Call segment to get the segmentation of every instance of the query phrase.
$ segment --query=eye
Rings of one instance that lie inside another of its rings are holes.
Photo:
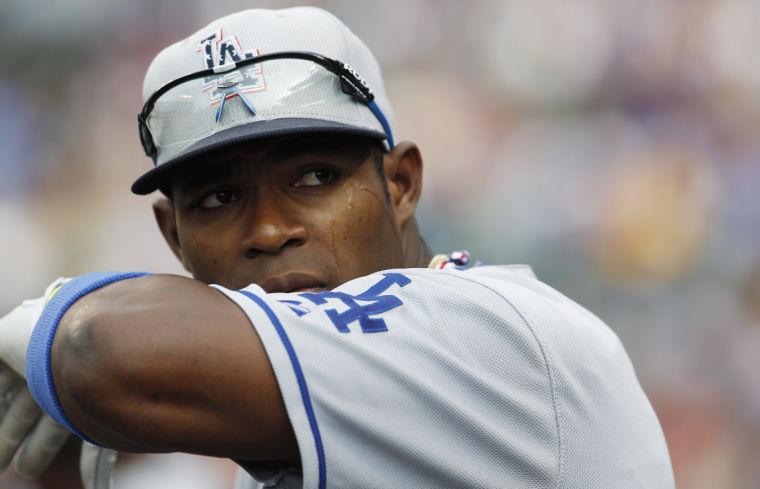
[[[295,187],[313,187],[325,185],[334,182],[338,175],[335,171],[324,169],[319,169],[317,170],[309,171],[301,176],[293,185]]]
[[[205,209],[211,209],[216,208],[238,201],[239,197],[235,192],[228,190],[217,190],[207,195],[199,202],[198,207]]]

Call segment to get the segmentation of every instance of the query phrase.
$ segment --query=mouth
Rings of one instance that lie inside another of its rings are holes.
[[[285,274],[269,278],[260,283],[261,287],[268,293],[284,293],[317,292],[326,290],[326,285],[324,281],[317,277],[308,273],[296,272],[290,272]]]
[[[290,292],[297,293],[312,293],[321,292],[327,289],[324,287],[309,287],[305,288],[297,289]]]

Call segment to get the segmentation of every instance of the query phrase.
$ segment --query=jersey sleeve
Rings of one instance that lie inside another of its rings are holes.
[[[549,482],[555,469],[556,423],[541,353],[516,314],[508,311],[500,295],[456,272],[406,269],[382,272],[351,281],[332,291],[319,293],[267,294],[255,284],[237,292],[217,287],[244,310],[263,343],[276,376],[300,448],[304,488],[359,487],[500,487],[507,459],[530,468],[532,482]],[[509,381],[511,368],[520,371],[518,383]],[[511,423],[525,418],[529,412],[531,423]]]

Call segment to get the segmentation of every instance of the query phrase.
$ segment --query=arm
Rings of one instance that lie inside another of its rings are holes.
[[[298,449],[273,371],[259,339],[245,314],[220,292],[192,279],[166,275],[154,275],[113,283],[81,298],[64,314],[54,341],[51,360],[54,381],[62,407],[73,423],[100,444],[124,451],[157,452],[180,451],[248,460],[279,460],[298,463]]]

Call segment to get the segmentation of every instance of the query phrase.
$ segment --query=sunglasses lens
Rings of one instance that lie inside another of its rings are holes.
[[[181,152],[199,140],[229,128],[260,120],[271,120],[287,115],[321,118],[322,114],[332,112],[328,105],[334,103],[334,93],[339,86],[338,78],[331,73],[315,63],[298,59],[275,59],[263,63],[246,66],[237,70],[189,80],[169,90],[158,98],[146,120],[147,127],[163,161]],[[355,103],[349,99],[344,103]]]
[[[370,128],[376,125],[374,111],[371,106],[373,95],[364,81],[350,68],[336,61],[320,57],[317,61],[298,56],[270,59],[222,73],[190,75],[187,80],[161,93],[146,117],[140,117],[140,135],[146,153],[158,164],[169,160],[189,149],[198,142],[224,130],[254,122],[287,118],[324,120]],[[351,96],[335,97],[336,92],[341,91]],[[370,106],[370,112],[360,110],[361,105]],[[381,120],[384,132],[390,137],[389,132]],[[308,52],[301,55],[314,56]]]

